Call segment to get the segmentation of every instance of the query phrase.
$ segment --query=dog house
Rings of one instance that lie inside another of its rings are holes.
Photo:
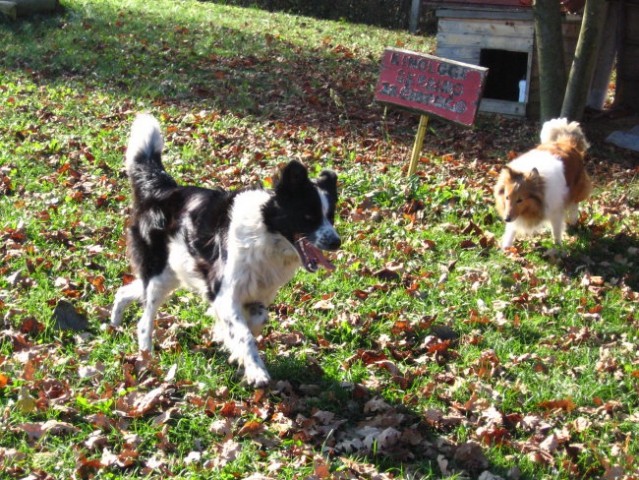
[[[489,69],[480,111],[519,116],[539,116],[539,83],[532,0],[428,0],[428,7],[435,10],[438,28],[436,56],[482,66]],[[567,72],[572,62],[580,28],[580,17],[566,15],[562,24],[564,39],[564,49]]]

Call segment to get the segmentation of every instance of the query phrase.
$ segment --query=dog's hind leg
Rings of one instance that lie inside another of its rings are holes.
[[[563,233],[565,228],[565,223],[563,217],[564,213],[560,211],[561,212],[553,212],[549,219],[555,244],[559,246],[562,242]]]
[[[144,311],[138,323],[137,327],[139,350],[152,351],[152,345],[153,323],[159,308],[167,297],[177,286],[177,280],[173,272],[165,270],[162,274],[151,278],[147,283],[144,294]]]
[[[578,203],[571,203],[566,207],[565,216],[566,222],[570,225],[577,225],[579,217]]]
[[[255,387],[264,387],[268,385],[270,378],[259,353],[255,339],[243,315],[243,306],[227,296],[221,295],[214,300],[213,309],[217,318],[216,334],[215,339],[222,342],[230,354],[230,361],[235,361],[244,368],[244,376],[247,383]]]
[[[144,290],[142,280],[137,279],[129,284],[123,286],[119,288],[116,294],[111,314],[111,324],[114,326],[118,326],[121,322],[123,313],[130,304],[135,301],[141,301],[144,295]]]

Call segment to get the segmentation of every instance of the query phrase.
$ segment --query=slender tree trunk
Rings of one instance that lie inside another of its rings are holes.
[[[617,86],[614,104],[615,107],[624,107],[639,112],[639,4],[639,0],[626,0],[621,2],[623,9],[621,13],[623,20],[620,33],[621,39],[620,49],[618,53],[617,74]]]
[[[611,79],[611,74],[614,69],[621,43],[622,7],[621,0],[607,0],[607,9],[605,22],[603,27],[604,33],[602,36],[597,57],[597,62],[591,83],[590,89],[586,106],[600,111],[604,108],[610,85]],[[619,73],[617,73],[617,80],[619,77]]]
[[[607,10],[607,2],[600,0],[586,0],[581,29],[561,111],[561,116],[573,120],[580,120],[584,112],[591,82],[596,65],[598,49],[601,42]]]
[[[415,34],[417,31],[419,24],[420,13],[421,7],[421,0],[412,0],[410,13],[409,20],[409,29],[410,33]]]
[[[545,121],[558,116],[561,110],[566,84],[566,75],[563,51],[563,41],[560,6],[559,0],[536,0],[534,6],[535,29],[540,83],[540,120]]]

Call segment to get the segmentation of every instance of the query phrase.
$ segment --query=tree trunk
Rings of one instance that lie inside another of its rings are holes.
[[[624,107],[639,112],[639,0],[625,0],[622,4],[623,9],[621,14],[624,19],[621,26],[621,42],[620,49],[618,53],[616,94],[614,104],[615,107]]]
[[[597,64],[593,76],[586,106],[598,111],[603,110],[607,98],[611,80],[611,74],[614,68],[616,59],[621,43],[621,21],[622,17],[621,6],[621,1],[613,0],[609,0],[605,3],[608,5],[605,22],[603,28],[604,32],[597,56]]]
[[[421,0],[412,0],[410,13],[409,20],[409,30],[411,34],[416,34],[419,24],[420,13],[421,7]]]
[[[561,111],[561,116],[573,120],[581,120],[584,112],[591,82],[596,65],[598,51],[602,36],[608,4],[601,0],[586,0],[581,29]]]
[[[563,41],[560,6],[559,0],[536,0],[533,8],[535,23],[535,29],[537,49],[537,55],[539,66],[540,90],[540,120],[545,121],[556,117],[560,114],[566,83],[566,75],[563,51]]]

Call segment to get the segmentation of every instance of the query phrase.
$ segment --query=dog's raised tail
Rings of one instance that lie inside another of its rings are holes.
[[[563,142],[570,142],[577,150],[583,154],[590,146],[578,122],[570,122],[565,118],[559,118],[546,121],[543,125],[540,135],[541,144]]]
[[[133,123],[125,158],[125,164],[126,170],[132,184],[136,199],[140,200],[154,195],[163,190],[173,188],[178,185],[166,172],[162,163],[161,155],[163,147],[163,140],[159,123],[151,114],[139,114]]]

